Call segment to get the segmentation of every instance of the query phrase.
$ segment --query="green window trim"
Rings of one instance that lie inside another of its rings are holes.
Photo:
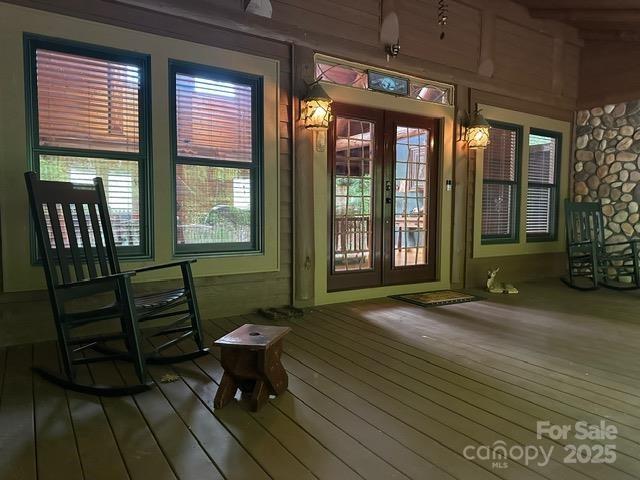
[[[527,233],[526,238],[527,242],[549,242],[558,240],[558,222],[560,203],[560,177],[563,135],[559,132],[531,127],[528,135],[535,135],[553,138],[556,142],[554,165],[554,184],[534,182],[527,182],[528,188],[535,187],[551,188],[551,200],[552,206],[550,210],[550,220],[549,218],[550,232],[547,234],[535,234]]]
[[[119,257],[131,260],[153,258],[152,234],[153,230],[153,213],[151,180],[152,176],[151,105],[150,55],[107,47],[28,33],[23,34],[25,73],[25,86],[28,168],[40,173],[40,155],[47,155],[130,161],[138,164],[140,242],[139,246],[117,246]],[[104,150],[46,146],[40,145],[36,56],[36,49],[41,49],[134,65],[139,68],[140,84],[138,106],[138,122],[139,146],[138,153]],[[32,264],[40,263],[35,232],[30,221],[30,247]]]
[[[511,233],[509,236],[497,235],[481,235],[481,245],[504,244],[512,244],[519,243],[520,237],[520,206],[521,184],[522,149],[523,141],[523,127],[520,125],[503,122],[488,120],[488,122],[492,128],[498,128],[516,132],[516,144],[514,166],[514,180],[511,181],[507,180],[487,179],[483,177],[482,182],[482,188],[485,185],[508,185],[512,187],[512,191],[510,201],[510,205],[512,213],[510,228]]]
[[[264,124],[263,103],[263,80],[261,76],[205,65],[172,59],[169,59],[169,84],[171,161],[172,169],[172,227],[174,257],[189,256],[218,257],[241,254],[248,255],[264,253],[264,196],[263,173],[264,166],[263,139]],[[177,94],[176,77],[179,74],[196,76],[212,82],[228,82],[249,86],[251,90],[251,126],[252,130],[251,147],[251,162],[216,159],[193,156],[179,155],[178,150]],[[177,191],[177,170],[180,165],[187,166],[229,169],[249,170],[250,181],[250,242],[225,242],[188,244],[178,243]]]

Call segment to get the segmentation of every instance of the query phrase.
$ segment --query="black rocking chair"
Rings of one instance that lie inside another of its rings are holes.
[[[606,287],[622,290],[640,288],[640,271],[638,255],[638,247],[636,241],[611,242],[605,242],[604,233],[604,221],[600,202],[572,202],[566,199],[565,204],[567,237],[568,277],[562,279],[568,286],[581,290],[595,290],[601,285]],[[620,282],[621,277],[630,278],[630,282]],[[587,279],[580,282],[580,278]]]
[[[26,172],[25,176],[32,215],[47,283],[64,371],[64,376],[39,367],[33,369],[48,380],[66,388],[86,393],[108,396],[134,394],[151,388],[146,375],[146,363],[172,363],[194,359],[209,352],[204,346],[198,307],[190,265],[196,260],[183,260],[141,268],[131,271],[121,271],[116,250],[102,179],[94,178],[94,185],[80,185],[64,182],[41,181],[35,172]],[[84,384],[76,382],[75,365],[104,361],[123,360],[132,361],[140,384],[119,387]],[[167,291],[138,296],[134,295],[131,278],[139,273],[171,267],[180,268],[182,275],[182,287]],[[116,333],[73,337],[71,333],[76,328],[113,319],[120,319],[120,329]],[[105,305],[80,311],[69,307],[69,302],[97,295],[113,295]],[[178,356],[162,356],[161,351],[191,337],[197,346],[195,351]],[[167,335],[165,343],[144,352],[145,338]],[[142,323],[167,319],[161,325],[140,329]],[[123,349],[112,348],[105,342],[122,341]],[[92,356],[84,355],[89,348],[97,352]]]

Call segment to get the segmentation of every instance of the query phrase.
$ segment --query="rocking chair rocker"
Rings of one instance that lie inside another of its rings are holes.
[[[568,286],[580,290],[595,290],[601,285],[609,288],[624,290],[640,288],[640,272],[637,241],[606,242],[604,236],[604,221],[600,202],[572,202],[566,199],[565,204],[567,237],[568,277],[562,279]],[[619,281],[621,276],[631,277],[631,283],[623,283]],[[578,283],[580,277],[586,278],[586,282]]]
[[[209,350],[204,347],[198,307],[190,265],[196,260],[184,260],[145,267],[130,271],[121,271],[118,259],[102,178],[94,178],[94,185],[80,185],[64,182],[41,181],[35,172],[26,172],[25,177],[32,215],[47,283],[64,371],[64,376],[39,367],[33,369],[46,379],[65,388],[85,393],[109,396],[134,394],[151,388],[152,384],[147,382],[146,363],[173,363],[193,359],[206,354]],[[76,381],[75,365],[112,360],[124,360],[133,362],[139,384],[121,387],[83,384]],[[167,291],[139,296],[134,295],[131,279],[135,274],[172,267],[181,268],[182,287]],[[72,331],[76,328],[113,319],[120,319],[120,331],[109,335],[71,336]],[[102,306],[79,311],[68,308],[70,301],[87,298],[98,294],[112,295],[112,301]],[[197,347],[196,351],[178,356],[161,356],[162,351],[191,336]],[[167,335],[171,338],[145,354],[142,348],[146,338],[154,337]],[[171,318],[170,323],[142,329],[141,323]],[[124,349],[115,349],[105,343],[122,340]],[[92,356],[82,355],[89,348],[100,354]]]

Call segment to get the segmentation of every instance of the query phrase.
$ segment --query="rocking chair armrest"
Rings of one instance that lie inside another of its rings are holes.
[[[56,289],[67,290],[79,287],[85,287],[94,285],[98,285],[104,283],[117,281],[118,279],[127,277],[131,277],[136,275],[136,271],[128,271],[124,272],[116,273],[104,276],[100,276],[93,278],[89,278],[82,280],[74,282],[63,284],[56,286]]]
[[[160,264],[156,264],[138,268],[131,270],[131,272],[138,273],[168,268],[177,267],[187,264],[195,263],[198,259],[185,259],[183,260],[179,260]]]

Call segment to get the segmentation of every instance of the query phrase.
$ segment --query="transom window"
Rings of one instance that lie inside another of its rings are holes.
[[[261,103],[262,93],[262,81],[260,77],[204,66],[170,61],[171,88],[173,95],[173,153],[175,168],[175,233],[176,253],[209,253],[260,250],[261,214],[261,181],[262,155],[261,151],[262,123]]]
[[[484,153],[482,196],[482,243],[503,242],[515,242],[518,238],[518,213],[520,154],[520,148],[522,133],[521,127],[513,125],[491,122],[490,137],[490,142]]]
[[[317,80],[366,90],[370,89],[367,66],[320,55],[316,55],[315,64],[315,76]],[[405,75],[397,74],[409,79],[409,89],[407,97],[415,100],[447,105],[453,105],[454,98],[452,85]]]
[[[66,181],[79,184],[92,183],[94,176],[103,177],[116,244],[122,255],[146,256],[150,254],[146,184],[150,139],[147,121],[148,115],[148,88],[149,56],[62,41],[47,40],[27,35],[25,42],[27,52],[29,133],[31,164],[43,180]]]

